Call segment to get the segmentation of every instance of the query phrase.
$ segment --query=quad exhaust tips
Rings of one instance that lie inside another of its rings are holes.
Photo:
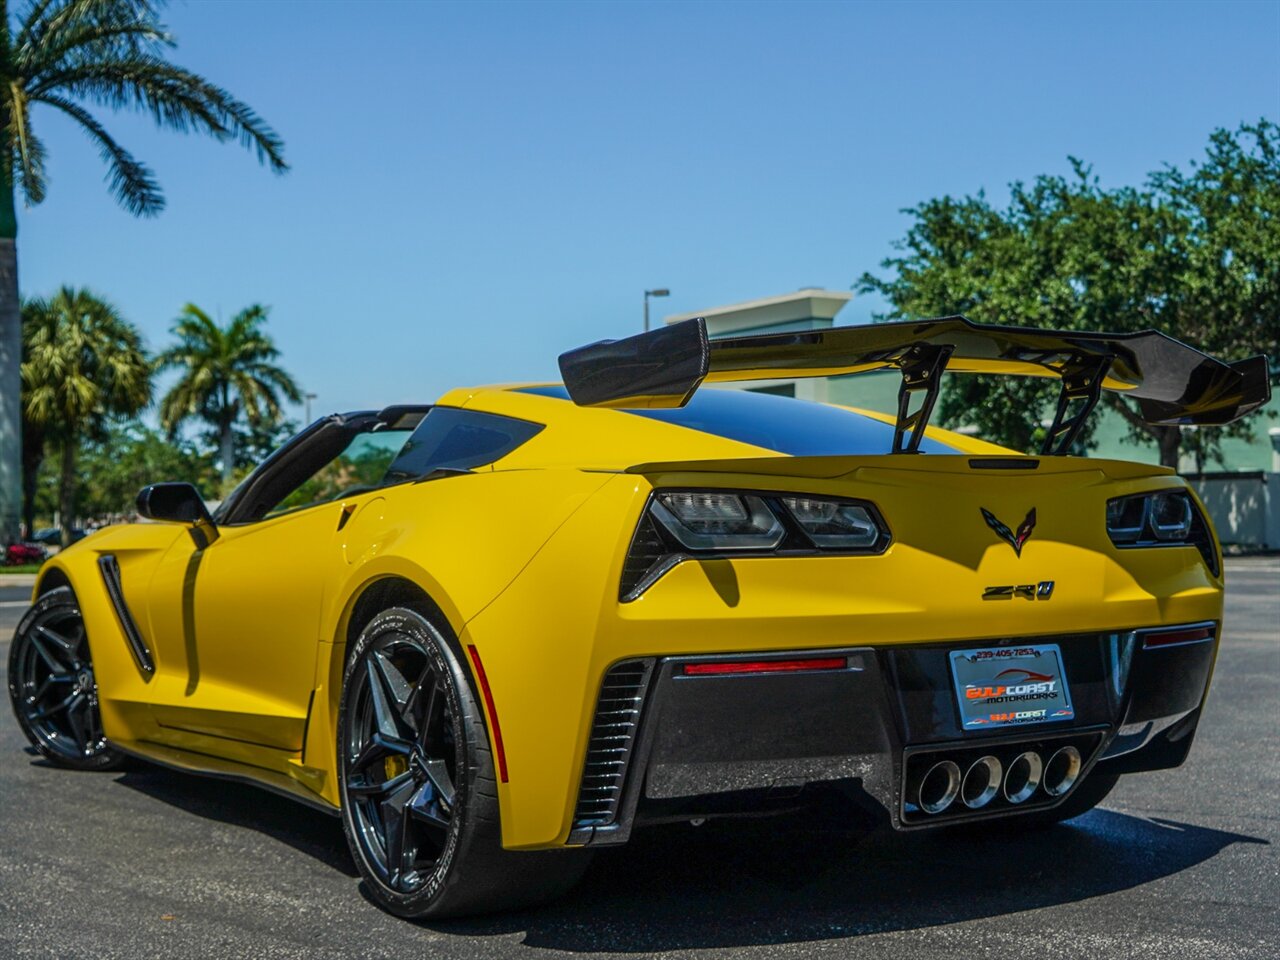
[[[901,796],[904,827],[923,820],[967,819],[1004,812],[1054,806],[1073,791],[1087,771],[1087,759],[1096,751],[1103,737],[1096,731],[1016,740],[1012,737],[922,748],[908,748],[905,754]]]
[[[980,750],[946,751],[921,758],[911,774],[907,796],[913,807],[928,818],[950,811],[954,814],[976,813],[993,805],[1017,806],[1033,801],[1047,803],[1069,793],[1084,771],[1084,757],[1077,746],[1070,744],[1037,746],[1029,750],[1027,745],[1011,745],[982,754]]]

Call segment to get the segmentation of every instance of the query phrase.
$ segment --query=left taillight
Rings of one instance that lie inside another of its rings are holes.
[[[713,490],[659,490],[652,495],[634,533],[624,564],[619,596],[623,603],[635,599],[665,573],[684,559],[827,554],[871,554],[883,552],[890,540],[889,529],[872,503],[854,499],[765,492]]]
[[[693,491],[677,491],[657,493],[649,505],[649,514],[682,546],[690,551],[769,550],[778,546],[785,533],[782,523],[761,496]]]

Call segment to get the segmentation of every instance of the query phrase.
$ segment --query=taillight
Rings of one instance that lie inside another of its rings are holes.
[[[783,497],[782,501],[808,538],[817,546],[850,549],[866,549],[874,546],[880,537],[880,528],[865,504],[809,497]]]
[[[707,492],[664,492],[656,495],[651,505],[651,514],[681,545],[691,550],[767,550],[776,547],[783,539],[784,529],[777,517],[758,496]]]
[[[1210,570],[1216,576],[1219,572],[1218,558],[1207,523],[1186,490],[1164,490],[1110,499],[1106,505],[1106,525],[1109,538],[1118,547],[1197,546]]]
[[[624,602],[634,600],[666,572],[685,559],[768,556],[799,556],[821,554],[877,554],[886,550],[891,534],[874,505],[866,501],[808,495],[722,490],[662,490],[654,493],[638,524],[624,562],[619,598]]]

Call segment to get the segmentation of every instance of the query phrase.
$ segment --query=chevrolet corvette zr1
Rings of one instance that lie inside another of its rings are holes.
[[[645,822],[797,808],[824,790],[871,809],[900,831],[1000,818],[1007,829],[1077,816],[1099,802],[1122,775],[1180,765],[1192,744],[1221,636],[1223,583],[1220,548],[1197,496],[1169,469],[1068,455],[1102,389],[1126,392],[1149,422],[1221,424],[1252,411],[1269,396],[1265,361],[1220,362],[1159,334],[1082,334],[981,325],[955,319],[708,340],[701,320],[562,355],[563,384],[453,390],[434,404],[330,415],[310,425],[259,466],[212,514],[189,485],[159,482],[138,495],[142,523],[104,529],[47,562],[10,649],[9,686],[16,717],[33,745],[57,765],[104,770],[131,756],[201,774],[244,779],[339,815],[358,866],[381,905],[403,916],[449,916],[547,900],[575,882],[593,848],[623,842]],[[1062,393],[1040,455],[1031,457],[927,425],[943,372],[1057,377]],[[702,384],[873,372],[901,374],[898,411],[884,415]]]

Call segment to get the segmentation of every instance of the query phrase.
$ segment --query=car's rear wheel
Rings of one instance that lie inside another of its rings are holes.
[[[121,766],[125,757],[109,746],[101,725],[97,690],[85,626],[76,597],[69,587],[61,587],[43,594],[21,620],[10,646],[8,669],[9,693],[15,715],[25,735],[38,752],[55,765],[86,770],[103,770]]]
[[[484,718],[454,643],[440,628],[416,611],[397,607],[380,613],[364,628],[348,657],[340,708],[338,746],[344,827],[354,858],[376,901],[400,916],[444,918],[531,905],[555,898],[575,883],[588,863],[586,851],[516,852],[502,850],[494,769]]]

